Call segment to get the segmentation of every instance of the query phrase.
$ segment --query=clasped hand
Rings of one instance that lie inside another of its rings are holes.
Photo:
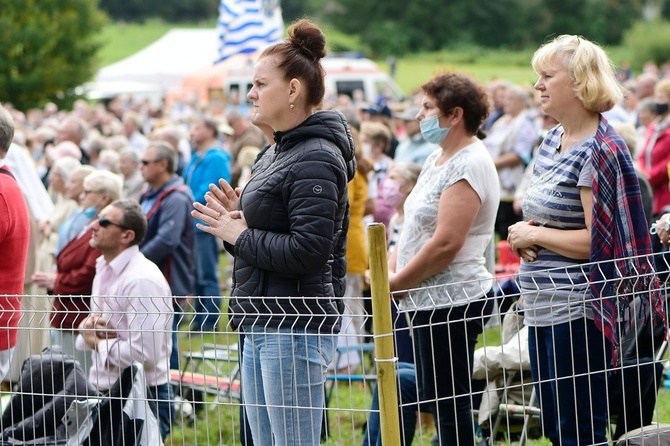
[[[108,318],[100,314],[91,314],[81,322],[78,328],[84,340],[88,347],[94,350],[97,350],[97,344],[99,340],[112,339],[117,337],[116,332],[110,328]]]
[[[532,234],[538,228],[533,221],[522,222],[518,222],[508,227],[508,236],[507,240],[512,251],[514,252],[526,262],[532,262],[537,258],[538,246],[534,244]]]
[[[239,237],[248,227],[243,215],[240,211],[237,210],[239,199],[240,189],[233,190],[229,183],[222,179],[219,179],[219,187],[210,183],[209,190],[205,195],[206,206],[197,202],[194,203],[195,210],[191,211],[191,215],[203,223],[197,223],[196,227],[201,230],[217,237],[228,243],[234,245]]]

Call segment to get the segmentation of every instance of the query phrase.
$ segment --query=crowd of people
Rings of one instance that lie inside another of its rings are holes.
[[[20,111],[7,104],[0,108],[0,160],[0,191],[5,198],[0,219],[0,294],[23,296],[24,312],[41,308],[48,317],[20,318],[3,313],[1,322],[12,329],[0,335],[0,374],[16,377],[21,360],[51,344],[76,357],[94,385],[103,393],[132,361],[143,362],[163,437],[169,433],[171,421],[169,369],[179,369],[178,330],[211,332],[221,329],[221,296],[230,291],[230,325],[241,333],[243,398],[254,444],[319,444],[327,368],[356,370],[355,356],[331,365],[336,346],[368,334],[365,305],[367,257],[365,224],[381,221],[388,228],[389,283],[394,299],[397,354],[435,420],[438,444],[475,444],[470,393],[475,343],[493,306],[493,260],[488,253],[493,239],[506,240],[521,259],[521,308],[528,326],[531,369],[539,390],[544,433],[554,444],[606,444],[607,407],[599,403],[617,344],[617,325],[611,314],[615,299],[605,287],[593,291],[588,284],[609,273],[600,268],[584,273],[581,264],[655,252],[660,279],[669,274],[663,251],[669,242],[670,82],[649,71],[620,83],[604,50],[577,36],[561,36],[540,48],[531,62],[540,79],[533,87],[496,80],[485,86],[462,74],[442,73],[425,82],[405,103],[356,104],[346,95],[326,107],[321,59],[326,55],[325,35],[314,24],[304,19],[292,25],[287,40],[263,51],[257,63],[247,105],[232,100],[224,109],[181,101],[156,105],[120,96],[98,104],[76,101],[73,110],[60,110],[51,102],[43,108]],[[647,303],[661,317],[660,296],[647,288]],[[234,259],[229,277],[219,277],[221,255]],[[624,277],[649,271],[650,265],[639,261]],[[2,308],[19,310],[21,298],[6,297]],[[553,384],[557,379],[587,373],[568,386]],[[656,222],[658,237],[649,238],[649,224]],[[188,304],[195,311],[193,319],[183,319]],[[558,300],[556,286],[569,285]]]

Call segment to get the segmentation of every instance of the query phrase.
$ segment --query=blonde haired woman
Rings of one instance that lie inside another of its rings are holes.
[[[528,325],[531,368],[540,400],[544,433],[554,445],[607,444],[607,368],[612,360],[617,364],[620,330],[617,322],[618,310],[628,308],[629,300],[615,295],[616,291],[638,292],[645,305],[652,303],[655,311],[662,315],[660,296],[651,290],[653,270],[647,259],[632,259],[615,263],[611,260],[651,253],[651,246],[633,163],[625,143],[600,114],[612,108],[622,97],[622,89],[616,80],[611,61],[599,46],[578,36],[562,35],[538,49],[532,60],[533,69],[540,76],[534,88],[539,91],[542,110],[560,123],[549,132],[538,151],[532,179],[523,201],[524,221],[510,227],[508,240],[512,249],[522,257],[519,279],[526,325]]]

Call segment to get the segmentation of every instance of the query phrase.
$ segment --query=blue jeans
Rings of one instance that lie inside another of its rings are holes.
[[[404,446],[411,446],[415,431],[418,406],[418,396],[416,384],[416,372],[414,364],[403,362],[398,362],[396,369],[398,385],[398,395],[401,408],[400,412],[401,436]],[[369,418],[362,446],[381,446],[380,419],[378,393],[378,386],[376,385],[373,392]]]
[[[174,391],[170,383],[154,386],[156,387],[147,386],[147,393],[148,403],[156,418],[157,418],[162,439],[165,440],[171,430],[171,426],[175,418],[175,412],[173,404],[174,400]]]
[[[195,257],[196,263],[195,310],[196,314],[193,323],[195,329],[213,330],[216,326],[220,313],[220,291],[218,271],[219,259],[218,243],[213,235],[196,230]]]
[[[242,365],[242,387],[247,416],[255,445],[319,445],[325,397],[324,387],[328,363],[332,361],[337,336],[320,334],[312,331],[270,328],[250,326],[242,326],[245,335]]]
[[[542,423],[544,434],[555,445],[569,446],[576,445],[607,445],[606,433],[608,424],[607,401],[607,373],[605,369],[611,358],[610,346],[592,320],[584,318],[567,323],[544,327],[529,327],[529,349],[532,375],[534,379],[542,413]]]

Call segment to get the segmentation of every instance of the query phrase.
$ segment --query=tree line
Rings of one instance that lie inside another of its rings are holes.
[[[466,46],[471,45],[492,48],[518,49],[537,46],[551,36],[562,34],[578,34],[606,45],[620,44],[625,30],[642,17],[643,0],[448,0],[365,0],[337,0],[338,7],[333,9],[327,17],[337,29],[350,33],[357,33],[378,53],[402,54],[407,52],[439,50],[451,46]]]
[[[624,41],[641,61],[652,60],[663,62],[670,60],[670,22],[659,22],[657,26],[640,20],[651,4],[665,19],[670,19],[670,2],[663,0],[447,0],[281,0],[284,21],[288,23],[299,17],[308,16],[346,35],[356,37],[355,47],[338,49],[364,51],[373,57],[400,56],[410,53],[451,48],[501,48],[508,49],[535,48],[550,37],[565,33],[578,34],[605,45],[616,45]],[[0,102],[13,102],[16,107],[22,109],[41,105],[50,100],[66,106],[76,98],[75,88],[92,78],[95,68],[95,57],[102,44],[100,34],[106,20],[142,21],[148,18],[162,18],[167,21],[207,21],[213,25],[217,16],[219,0],[2,0],[0,25]]]
[[[409,52],[437,50],[456,45],[464,46],[471,45],[493,48],[519,49],[534,46],[551,36],[565,33],[579,34],[605,45],[615,45],[621,43],[625,31],[643,17],[643,9],[647,3],[659,3],[657,0],[448,0],[291,0],[281,0],[283,15],[287,23],[304,16],[314,17],[321,23],[328,23],[341,32],[357,36],[368,50],[379,56],[389,54],[401,55]],[[218,6],[218,0],[100,0],[100,8],[115,20],[141,20],[151,17],[160,17],[166,20],[210,20],[215,17]],[[663,1],[662,14],[670,19],[670,2]]]

